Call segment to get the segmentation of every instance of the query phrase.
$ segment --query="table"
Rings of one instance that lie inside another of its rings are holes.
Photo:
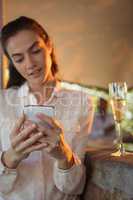
[[[111,153],[116,150],[110,149],[105,149],[93,148],[88,146],[86,158],[86,162],[85,162],[87,169],[87,181],[83,197],[84,200],[133,200],[133,153],[128,153],[125,155],[120,157],[118,156],[112,156]]]

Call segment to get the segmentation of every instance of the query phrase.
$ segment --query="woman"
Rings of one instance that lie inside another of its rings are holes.
[[[4,26],[1,33],[1,41],[4,52],[9,60],[10,77],[6,91],[1,93],[0,103],[1,109],[1,119],[4,119],[4,125],[1,125],[1,149],[0,178],[0,194],[4,199],[11,200],[53,200],[61,200],[78,199],[83,190],[85,182],[85,168],[83,164],[83,160],[87,143],[87,138],[91,128],[93,111],[91,101],[87,94],[80,92],[63,89],[60,82],[57,78],[58,66],[55,59],[53,44],[50,38],[44,29],[34,20],[30,18],[22,16]],[[49,105],[55,107],[56,114],[55,118],[49,117],[39,112],[36,117],[41,121],[37,124],[27,119],[26,115],[22,114],[16,122],[16,118],[23,112],[23,104],[33,105]]]

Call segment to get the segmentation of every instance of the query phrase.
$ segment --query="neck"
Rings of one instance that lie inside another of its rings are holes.
[[[37,100],[38,105],[39,104],[42,104],[46,101],[48,100],[52,93],[56,84],[56,82],[55,78],[48,80],[42,83],[33,85],[31,86],[29,85],[30,90],[35,96]]]

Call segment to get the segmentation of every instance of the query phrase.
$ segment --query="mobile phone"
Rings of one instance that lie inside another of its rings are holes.
[[[55,115],[55,107],[53,106],[35,105],[26,105],[25,107],[24,105],[24,110],[23,110],[25,115],[26,115],[28,119],[34,122],[39,122],[40,120],[35,116],[39,113],[41,113],[46,115],[50,117],[54,117]]]

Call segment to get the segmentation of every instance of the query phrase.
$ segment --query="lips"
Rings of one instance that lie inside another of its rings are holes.
[[[39,72],[40,74],[41,68],[40,68],[38,69],[37,69],[28,74],[28,76],[33,76],[38,74]]]

